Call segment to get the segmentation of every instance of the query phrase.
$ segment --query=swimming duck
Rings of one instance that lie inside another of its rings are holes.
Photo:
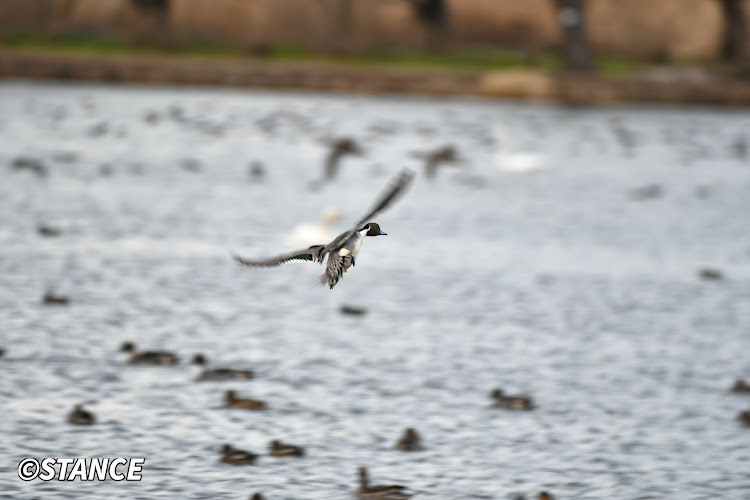
[[[222,457],[220,458],[220,462],[234,465],[253,465],[258,455],[251,452],[235,448],[230,445],[226,444],[222,448]]]
[[[702,268],[699,272],[699,277],[704,280],[709,281],[719,281],[724,279],[724,275],[722,271],[714,268],[710,268]]]
[[[250,498],[250,500],[264,500],[264,496],[260,493],[255,492]]]
[[[269,445],[269,455],[274,456],[280,457],[289,456],[295,456],[300,457],[304,456],[304,449],[299,446],[288,444],[283,443],[278,440],[272,440]]]
[[[425,162],[425,173],[426,177],[431,179],[435,177],[438,167],[444,164],[457,164],[461,161],[455,147],[451,145],[447,145],[431,151],[425,152],[413,152],[412,156],[423,159]]]
[[[228,390],[225,394],[225,408],[239,408],[251,410],[263,410],[267,409],[266,403],[262,401],[248,398],[237,398],[235,390]]]
[[[70,301],[68,297],[61,295],[55,293],[47,290],[43,296],[42,303],[46,305],[68,305]]]
[[[329,230],[330,224],[340,221],[340,215],[335,211],[331,209],[327,209],[321,216],[317,224],[301,224],[294,227],[288,237],[286,242],[292,245],[307,246],[316,244],[322,241],[331,241],[336,235]]]
[[[412,494],[405,492],[406,487],[398,485],[379,485],[369,486],[368,474],[366,467],[360,467],[358,471],[359,475],[360,486],[356,493],[358,498],[376,500],[404,500],[412,496]]]
[[[538,496],[538,500],[553,500],[553,496],[549,493],[546,491],[541,491]]]
[[[358,316],[363,316],[367,313],[367,309],[363,307],[354,306],[350,305],[342,304],[339,309],[340,313],[345,315]]]
[[[254,377],[254,373],[250,370],[245,370],[222,368],[207,369],[203,368],[200,374],[196,377],[195,381],[219,381],[251,379]],[[192,363],[203,367],[207,364],[206,357],[202,354],[198,353],[192,358]]]
[[[328,284],[331,290],[347,270],[354,265],[365,236],[373,236],[386,235],[375,222],[364,222],[392,204],[410,183],[414,176],[413,170],[404,169],[396,178],[368,212],[349,230],[341,234],[328,244],[313,245],[308,248],[266,259],[256,260],[246,259],[236,254],[232,254],[233,258],[242,265],[254,267],[275,267],[292,260],[298,260],[321,263],[328,257],[325,273],[320,278],[320,284]]]
[[[95,419],[94,415],[90,412],[86,410],[80,405],[76,405],[72,411],[69,414],[67,419],[69,423],[77,425],[91,425],[95,423]]]
[[[741,412],[738,416],[738,418],[743,426],[748,427],[750,427],[750,410],[746,410]]]
[[[515,410],[532,410],[534,407],[532,400],[528,397],[519,395],[515,396],[506,396],[501,389],[497,388],[491,392],[490,396],[494,401],[492,406],[496,408],[501,408]]]
[[[323,141],[330,147],[329,152],[326,158],[324,173],[324,180],[332,180],[337,175],[339,167],[340,161],[345,155],[360,156],[364,155],[364,149],[353,139],[347,137]]]
[[[39,224],[37,227],[38,234],[44,237],[56,237],[61,235],[62,231],[58,228],[49,225],[43,224]]]
[[[419,435],[414,428],[406,428],[402,436],[395,445],[395,448],[402,451],[420,451],[424,449],[421,443],[421,439]]]
[[[149,351],[137,352],[135,345],[131,342],[124,342],[119,350],[130,353],[128,364],[168,365],[172,365],[177,364],[178,358],[175,354],[163,351]]]
[[[741,379],[737,379],[731,388],[731,392],[738,393],[750,393],[750,385],[745,380]]]

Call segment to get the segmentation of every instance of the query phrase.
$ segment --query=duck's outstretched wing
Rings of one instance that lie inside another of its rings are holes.
[[[322,262],[323,256],[321,253],[325,245],[314,245],[306,249],[300,250],[270,258],[255,260],[247,259],[233,252],[231,255],[241,265],[253,267],[276,267],[293,260],[297,260],[315,262]]]
[[[394,203],[409,185],[415,175],[412,169],[404,168],[399,175],[395,177],[367,213],[359,220],[355,223],[354,227],[338,236],[322,250],[322,254],[327,253],[339,248],[342,243],[347,240],[353,235],[367,222],[375,215]]]
[[[359,219],[355,226],[355,230],[358,229],[376,215],[387,208],[396,201],[409,185],[413,179],[415,174],[412,169],[404,168],[399,175],[395,177],[366,214]]]

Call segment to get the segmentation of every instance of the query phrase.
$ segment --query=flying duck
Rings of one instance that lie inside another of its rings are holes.
[[[404,500],[412,496],[412,494],[405,492],[406,487],[398,485],[379,485],[369,486],[368,474],[366,467],[360,467],[358,471],[359,473],[360,486],[356,493],[358,498],[362,499],[381,500]]]
[[[172,365],[177,364],[178,358],[175,354],[163,351],[149,351],[137,352],[135,345],[131,342],[124,342],[119,350],[130,353],[128,364],[168,365]]]
[[[455,165],[462,161],[456,148],[450,144],[431,151],[425,152],[414,152],[410,154],[414,157],[425,160],[425,175],[431,179],[435,177],[439,166],[446,164],[450,164]]]
[[[324,180],[330,180],[334,179],[338,172],[340,161],[345,155],[360,156],[364,155],[364,150],[355,139],[346,137],[326,140],[324,142],[330,147],[329,152],[326,158],[324,173]]]
[[[195,380],[198,381],[215,381],[244,380],[251,379],[255,376],[252,370],[246,370],[223,368],[205,369],[207,362],[206,358],[203,354],[199,353],[192,358],[192,363],[204,367]]]
[[[321,263],[328,257],[325,273],[320,277],[320,284],[327,284],[331,290],[347,270],[354,265],[365,236],[373,236],[386,235],[377,223],[366,221],[391,205],[412,181],[414,174],[410,169],[404,169],[397,177],[368,212],[350,229],[341,234],[327,244],[313,245],[306,249],[300,250],[270,258],[257,260],[246,259],[236,254],[232,254],[233,258],[242,265],[254,267],[275,267],[292,260],[298,260]]]

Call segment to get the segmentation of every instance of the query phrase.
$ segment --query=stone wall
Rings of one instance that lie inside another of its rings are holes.
[[[402,0],[165,0],[165,10],[138,6],[136,0],[3,0],[3,13],[0,17],[0,33],[31,31],[53,34],[85,31],[111,34],[132,39],[180,43],[198,39],[228,42],[245,48],[281,42],[295,42],[318,48],[345,48],[356,50],[388,46],[420,47],[426,40],[426,33],[413,17],[407,4]],[[588,0],[588,26],[596,52],[652,59],[683,60],[711,60],[716,58],[720,45],[722,24],[717,0]],[[447,0],[450,12],[450,37],[457,45],[482,44],[538,50],[554,47],[560,36],[551,0]],[[349,23],[342,23],[336,14],[342,5],[349,5]],[[745,11],[750,20],[750,0],[745,0]]]

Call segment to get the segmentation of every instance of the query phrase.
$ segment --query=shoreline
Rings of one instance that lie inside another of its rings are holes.
[[[351,65],[333,62],[305,61],[269,61],[251,58],[147,55],[121,54],[113,55],[58,53],[24,49],[0,49],[0,78],[17,78],[173,85],[208,85],[268,89],[326,91],[358,93],[503,98],[585,105],[599,105],[633,103],[651,103],[697,105],[750,106],[750,82],[720,78],[703,71],[687,68],[670,68],[621,77],[607,77],[548,72],[536,69],[510,69],[494,71],[454,71],[439,69],[418,69]]]

